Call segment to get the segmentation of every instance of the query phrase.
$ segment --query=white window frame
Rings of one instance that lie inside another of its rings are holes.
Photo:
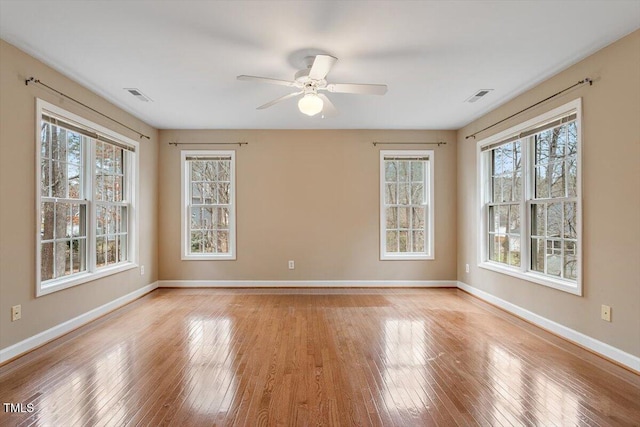
[[[138,267],[137,260],[139,249],[137,195],[139,191],[138,173],[139,167],[139,143],[100,125],[43,100],[36,98],[35,142],[36,146],[35,167],[36,172],[35,189],[36,270],[36,298],[45,295]],[[88,224],[87,228],[86,259],[87,271],[41,282],[41,238],[40,234],[41,220],[41,127],[43,114],[49,114],[71,122],[126,146],[131,147],[132,151],[124,165],[128,179],[126,183],[129,194],[128,226],[127,253],[128,260],[111,266],[96,268],[96,207],[94,186],[95,168],[95,143],[91,142],[84,147],[83,165],[85,184],[84,201],[87,211],[86,216]]]
[[[223,151],[217,150],[181,150],[181,260],[200,260],[204,261],[219,260],[231,261],[236,260],[236,178],[235,173],[236,167],[235,154],[234,150]],[[229,156],[231,160],[230,179],[231,177],[230,214],[229,237],[229,253],[190,253],[190,221],[188,213],[189,205],[190,185],[191,181],[190,172],[187,162],[187,157],[218,157]]]
[[[379,170],[380,176],[379,182],[380,218],[380,260],[435,260],[434,245],[434,174],[435,155],[433,150],[380,150]],[[424,205],[427,205],[425,211],[425,253],[409,252],[386,252],[386,226],[385,191],[385,157],[398,157],[428,157],[427,168],[425,172],[425,181],[424,186],[426,194]]]
[[[482,268],[504,274],[576,295],[581,296],[583,287],[582,282],[582,140],[582,106],[581,97],[570,102],[485,139],[478,141],[476,157],[477,161],[478,226],[479,234],[477,251],[478,255],[477,265]],[[521,147],[522,159],[522,198],[520,202],[520,216],[521,262],[519,267],[511,266],[489,260],[488,247],[488,212],[486,205],[489,195],[490,178],[488,165],[484,157],[483,147],[495,144],[529,130],[537,128],[572,113],[576,113],[577,145],[577,152],[576,157],[577,167],[576,209],[577,231],[576,257],[577,261],[577,276],[575,282],[536,272],[530,270],[531,262],[531,204],[536,201],[533,196],[534,184],[533,147],[528,143],[523,143]]]

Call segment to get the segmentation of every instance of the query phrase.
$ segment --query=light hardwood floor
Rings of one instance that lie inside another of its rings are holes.
[[[0,425],[42,426],[103,425],[183,426],[240,425],[381,425],[385,426],[524,425],[640,425],[640,377],[455,289],[160,289],[70,334],[0,368],[0,400],[33,405],[34,413],[11,414],[0,411]]]

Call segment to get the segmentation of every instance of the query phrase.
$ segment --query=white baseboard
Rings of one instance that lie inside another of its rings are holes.
[[[87,312],[15,344],[0,350],[0,364],[6,361],[21,355],[40,346],[84,325],[96,319],[101,316],[110,312],[152,291],[158,287],[158,282],[154,282],[108,303]]]
[[[163,288],[223,288],[227,287],[238,288],[272,288],[289,287],[312,288],[346,288],[369,287],[390,287],[403,288],[418,287],[422,288],[437,287],[444,287],[453,288],[457,287],[457,281],[448,280],[440,281],[416,281],[382,280],[377,281],[365,280],[336,280],[320,281],[298,280],[286,280],[282,281],[270,280],[162,280],[158,282],[158,287]]]
[[[561,337],[577,344],[628,367],[636,372],[640,372],[640,358],[610,345],[534,313],[514,304],[481,290],[458,281],[457,287],[481,299],[505,310]]]

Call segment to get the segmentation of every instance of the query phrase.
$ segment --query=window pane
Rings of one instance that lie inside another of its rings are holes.
[[[545,164],[549,162],[550,154],[550,148],[552,136],[552,129],[541,132],[535,136],[535,158],[536,164]]]
[[[71,221],[70,209],[70,205],[65,203],[57,203],[55,209],[55,225],[54,238],[58,239],[62,238],[71,237],[72,230]]]
[[[53,278],[54,272],[54,255],[53,242],[47,243],[41,243],[41,281],[49,280]]]
[[[577,153],[577,123],[574,121],[566,125],[567,129],[567,136],[566,155],[573,155]]]
[[[398,208],[394,207],[390,207],[385,209],[386,221],[386,228],[389,229],[397,229],[398,227],[398,219],[397,214]]]
[[[128,260],[128,240],[127,235],[123,235],[119,236],[119,259],[120,261],[124,261]]]
[[[81,198],[81,189],[80,185],[81,177],[81,170],[79,166],[68,164],[68,176],[67,174],[68,181],[68,198],[72,198],[77,199]]]
[[[420,161],[415,161],[411,162],[411,180],[414,182],[420,182],[420,183],[424,182],[424,163],[426,162]]]
[[[545,250],[544,239],[540,238],[532,238],[531,241],[531,270],[539,272],[544,273],[544,268]]]
[[[425,250],[425,245],[424,247],[425,239],[425,235],[424,231],[413,231],[413,252],[424,252]]]
[[[46,197],[50,197],[51,187],[51,182],[50,178],[51,168],[51,161],[46,159],[41,162],[41,196]]]
[[[402,205],[408,205],[410,202],[410,200],[411,184],[400,183],[398,186],[399,195],[398,196],[398,203]]]
[[[230,204],[230,183],[219,183],[217,187],[218,193],[218,198],[217,202],[220,204]]]
[[[112,264],[116,263],[117,257],[116,259],[117,247],[116,236],[108,236],[107,239],[107,264]]]
[[[68,274],[69,258],[69,241],[57,241],[54,243],[55,251],[55,255],[54,278],[62,277]]]
[[[220,253],[229,253],[229,232],[227,231],[219,231],[216,233],[216,244],[217,252]]]
[[[547,274],[555,276],[560,276],[561,272],[561,248],[562,242],[555,240],[547,240],[546,261],[547,270]]]
[[[216,233],[211,231],[207,231],[202,233],[202,251],[205,253],[214,253],[216,252],[215,235]]]
[[[105,206],[100,205],[96,205],[96,231],[97,235],[103,235],[107,233],[106,226],[107,219],[106,216],[107,215]]]
[[[201,208],[199,207],[191,207],[189,208],[190,214],[190,219],[191,223],[190,228],[193,229],[197,229],[197,230],[201,229],[202,215]]]
[[[410,208],[400,207],[402,208],[398,208],[398,218],[399,228],[402,229],[408,229],[409,227],[409,212]]]
[[[508,202],[512,201],[513,193],[513,178],[511,175],[507,175],[502,178],[502,202]]]
[[[198,231],[192,231],[191,234],[190,244],[192,253],[201,253],[203,250],[203,236],[202,232]]]
[[[52,188],[51,192],[52,197],[65,198],[67,197],[67,167],[65,163],[57,161],[53,161],[52,164],[51,178],[52,180]]]
[[[50,240],[54,238],[54,202],[42,202],[41,205],[41,240]]]
[[[411,203],[414,204],[423,204],[424,202],[424,187],[423,183],[413,183],[415,184],[411,184]]]
[[[502,157],[502,147],[499,147],[493,150],[492,151],[492,174],[495,176],[500,175],[503,173],[503,169],[502,164],[503,166]]]
[[[562,161],[558,162],[550,164],[551,178],[551,197],[565,197],[566,190],[565,175],[564,171],[565,163]]]
[[[517,202],[521,200],[522,196],[522,178],[520,173],[517,173],[514,177],[513,198],[512,200]]]
[[[398,169],[398,181],[401,182],[406,182],[410,181],[410,163],[409,161],[399,160],[401,161],[397,161]]]
[[[397,199],[397,185],[396,183],[393,183],[389,184],[385,184],[385,204],[395,204],[398,202]]]
[[[387,231],[386,234],[386,252],[398,252],[398,232],[396,231]]]
[[[102,267],[106,265],[106,254],[107,248],[106,237],[102,236],[96,238],[96,267]]]
[[[502,178],[500,177],[495,177],[493,178],[492,179],[492,202],[501,202],[502,200]]]
[[[507,232],[508,222],[509,206],[502,205],[504,206],[498,206],[499,220],[499,225],[498,232],[502,234],[506,233]]]
[[[58,160],[64,162],[67,158],[67,143],[66,130],[60,128],[56,126],[52,126],[52,155],[53,159]]]
[[[385,161],[385,181],[390,182],[397,182],[397,166],[395,162],[393,161]]]
[[[425,230],[425,208],[419,207],[413,207],[412,210],[413,217],[412,220],[412,226],[413,230]]]
[[[76,133],[72,132],[68,132],[68,141],[67,162],[76,165],[80,165],[82,161],[81,152],[82,154],[82,146],[81,144],[82,140],[82,136]]]
[[[409,238],[409,232],[407,231],[399,231],[398,238],[399,248],[399,252],[408,252],[410,251]]]
[[[563,238],[577,238],[576,210],[576,202],[564,202],[564,221]]]
[[[500,260],[501,244],[501,237],[497,235],[489,235],[489,259],[497,262],[501,262]]]
[[[574,157],[570,157],[567,162],[567,181],[568,179],[567,188],[568,197],[577,197],[577,186],[578,182],[577,175],[577,159]]]
[[[520,246],[520,238],[515,236],[509,236],[509,264],[513,266],[520,266],[521,253]]]
[[[497,206],[490,206],[488,210],[489,212],[488,219],[489,217],[489,224],[488,224],[490,233],[491,232],[495,232],[498,230],[499,226],[499,219]]]
[[[535,177],[535,198],[549,198],[549,185],[548,166],[539,166],[534,169],[536,170]]]
[[[549,203],[547,206],[547,236],[552,237],[560,237],[562,230],[563,220],[562,215],[563,217],[562,203]]]
[[[534,236],[546,236],[545,218],[546,220],[545,207],[546,205],[542,203],[538,203],[536,204],[532,204],[531,227],[531,234]]]
[[[114,201],[118,202],[122,202],[123,200],[123,177],[118,175],[117,175],[113,177],[114,195]]]
[[[520,213],[518,205],[509,205],[509,226],[508,231],[509,233],[520,234]]]
[[[231,182],[230,181],[230,172],[231,162],[229,161],[219,161],[218,164],[218,175],[217,177],[219,181]]]
[[[564,248],[564,277],[568,279],[575,280],[577,279],[577,254],[576,243],[573,241],[565,241]]]

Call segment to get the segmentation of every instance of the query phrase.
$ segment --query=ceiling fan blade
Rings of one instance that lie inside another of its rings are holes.
[[[333,117],[338,115],[339,113],[335,106],[334,105],[325,94],[318,94],[318,97],[322,99],[323,103],[323,108],[321,114],[324,117]]]
[[[308,75],[310,79],[319,80],[324,79],[331,69],[337,60],[337,58],[327,55],[316,55],[316,56]]]
[[[255,81],[265,83],[273,84],[282,85],[290,87],[300,87],[298,83],[294,81],[290,81],[270,78],[245,75],[237,76],[237,80],[248,81]]]
[[[333,84],[328,84],[326,88],[329,92],[340,93],[361,94],[380,95],[384,95],[387,91],[387,86],[378,84],[361,84],[339,83]]]
[[[259,109],[257,110],[265,109],[275,104],[290,98],[294,97],[303,93],[303,91],[298,91],[300,92],[296,92],[288,94],[278,98],[256,108]]]

